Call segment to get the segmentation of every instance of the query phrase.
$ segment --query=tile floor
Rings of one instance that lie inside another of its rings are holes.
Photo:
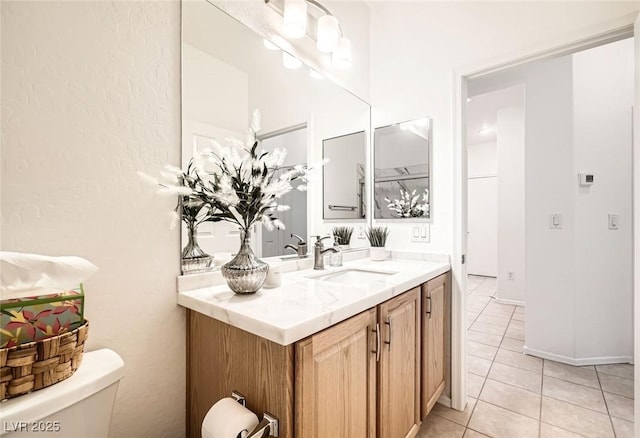
[[[603,438],[622,438],[633,437],[633,364],[575,367],[522,354],[525,314],[523,307],[497,304],[493,299],[496,289],[496,278],[470,276],[468,282],[467,320],[468,336],[468,404],[464,412],[456,411],[437,404],[418,433],[418,438],[474,438],[483,437],[506,438],[565,438],[580,437]]]

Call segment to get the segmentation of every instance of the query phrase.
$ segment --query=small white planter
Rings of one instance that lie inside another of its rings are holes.
[[[370,247],[370,257],[372,261],[382,261],[386,259],[386,252],[385,247]]]

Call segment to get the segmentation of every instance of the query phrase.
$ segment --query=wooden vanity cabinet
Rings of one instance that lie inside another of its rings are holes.
[[[446,311],[448,307],[447,302],[449,295],[447,291],[449,287],[449,274],[447,273],[433,279],[422,285],[422,315],[421,319],[422,325],[422,387],[421,418],[424,419],[429,413],[443,392],[445,388],[449,366],[447,337],[449,332],[448,328],[449,318]]]
[[[199,438],[202,422],[207,411],[215,402],[236,390],[247,396],[247,407],[259,415],[266,411],[280,419],[280,438],[402,438],[415,436],[421,423],[445,389],[449,374],[448,345],[449,276],[445,274],[424,284],[291,345],[283,346],[191,310],[188,311],[187,338],[187,437]]]
[[[297,343],[295,352],[296,394],[296,437],[314,438],[333,437],[368,438],[376,436],[376,343],[376,310],[375,308],[351,318]]]
[[[378,438],[397,438],[415,435],[420,427],[420,288],[418,287],[379,305],[379,323],[381,330],[382,345],[378,373],[379,388],[378,393]]]

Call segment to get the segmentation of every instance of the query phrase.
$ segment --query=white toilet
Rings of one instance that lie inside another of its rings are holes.
[[[9,438],[46,437],[83,438],[107,438],[118,384],[124,375],[124,362],[118,354],[108,348],[85,353],[81,365],[71,377],[53,386],[0,403],[0,436]]]

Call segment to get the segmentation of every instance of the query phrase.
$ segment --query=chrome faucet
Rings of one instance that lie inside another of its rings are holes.
[[[318,238],[314,245],[314,270],[324,270],[324,254],[328,252],[337,253],[338,251],[335,247],[330,247],[325,249],[322,241],[330,237],[331,236],[326,236],[322,237],[318,235],[316,236],[310,236]]]
[[[307,257],[307,243],[299,236],[291,233],[291,237],[294,237],[298,239],[298,241],[297,245],[289,244],[285,245],[284,248],[287,249],[291,249],[296,252],[299,258],[303,258]]]

